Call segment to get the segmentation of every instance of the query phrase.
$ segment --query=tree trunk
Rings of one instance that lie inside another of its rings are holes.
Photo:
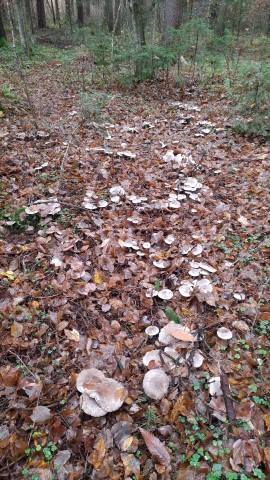
[[[15,13],[18,26],[19,33],[21,45],[22,45],[25,55],[29,56],[30,52],[29,46],[29,42],[26,30],[24,17],[22,0],[14,0]]]
[[[90,19],[91,15],[91,11],[90,0],[85,0],[85,5],[84,3],[85,9],[85,23],[88,24],[89,24]]]
[[[164,16],[163,35],[163,39],[166,44],[169,43],[170,39],[169,28],[175,28],[175,29],[179,28],[182,22],[183,12],[183,0],[165,0],[164,9]]]
[[[65,0],[66,19],[70,26],[70,27],[72,33],[72,18],[71,1],[69,0]]]
[[[43,29],[41,28],[46,28],[46,20],[45,9],[44,0],[36,0],[37,10],[37,14],[38,28]]]
[[[31,1],[29,0],[25,0],[26,15],[27,15],[30,27],[31,34],[34,34],[34,27],[32,11],[31,5]]]
[[[129,7],[131,12],[132,24],[133,32],[135,43],[136,48],[139,52],[141,50],[143,45],[145,45],[145,40],[144,21],[142,7],[142,0],[129,0]]]
[[[58,0],[55,0],[55,8],[56,16],[56,20],[59,26],[60,28],[61,26],[61,20],[60,15],[59,4]]]
[[[105,5],[105,16],[108,29],[110,33],[113,33],[117,35],[120,34],[121,28],[122,4],[122,0],[106,0]]]
[[[5,45],[6,41],[6,34],[3,21],[2,7],[0,2],[0,49],[1,47],[1,46]]]
[[[78,25],[81,29],[84,25],[84,16],[83,5],[83,1],[81,0],[76,0],[77,12],[77,17]]]
[[[219,13],[219,19],[217,27],[217,34],[222,37],[225,35],[226,26],[227,14],[228,7],[227,0],[222,0]]]

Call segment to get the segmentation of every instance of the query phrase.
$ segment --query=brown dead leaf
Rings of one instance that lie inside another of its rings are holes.
[[[14,338],[18,338],[22,335],[23,331],[23,325],[19,323],[16,321],[15,320],[11,326],[10,332],[11,334]]]
[[[66,335],[67,338],[72,341],[79,342],[80,340],[80,336],[79,332],[75,329],[74,328],[71,330],[65,329],[64,331]]]
[[[166,467],[170,465],[171,459],[169,454],[168,451],[164,445],[159,439],[149,432],[143,429],[144,428],[139,428],[139,430],[144,439],[146,445],[148,449],[151,454],[161,465],[166,466]]]
[[[173,336],[175,338],[182,341],[193,342],[197,341],[196,340],[196,338],[188,331],[183,328],[184,329],[180,329],[178,324],[168,324],[166,327],[166,332]]]
[[[31,416],[32,421],[36,423],[37,424],[41,424],[45,422],[51,418],[51,413],[49,408],[44,406],[39,406],[35,407]]]
[[[94,447],[94,451],[91,454],[89,459],[89,463],[91,463],[96,470],[98,470],[102,464],[106,453],[106,447],[104,438],[100,438],[96,443]]]
[[[170,422],[175,423],[180,415],[186,416],[189,420],[190,419],[194,418],[194,414],[193,416],[192,411],[193,405],[191,399],[188,393],[183,393],[185,394],[180,395],[174,405],[170,415]]]

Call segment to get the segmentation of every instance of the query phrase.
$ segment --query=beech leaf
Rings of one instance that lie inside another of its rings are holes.
[[[156,437],[154,435],[147,431],[142,428],[138,428],[142,436],[149,451],[156,461],[162,465],[167,467],[170,465],[171,459],[169,454],[166,448],[162,442]]]

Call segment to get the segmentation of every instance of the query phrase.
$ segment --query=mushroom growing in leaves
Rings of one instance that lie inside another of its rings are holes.
[[[146,395],[151,398],[156,400],[160,400],[165,397],[168,391],[169,385],[169,378],[166,374],[162,369],[156,368],[158,369],[153,369],[147,372],[144,378],[143,383],[143,388]]]
[[[106,378],[104,374],[99,370],[95,368],[91,368],[89,369],[85,369],[78,375],[76,384],[78,391],[83,394],[80,400],[80,404],[83,411],[91,416],[98,417],[106,415],[106,413],[118,410],[122,405],[127,395],[127,391],[121,383],[113,379]]]

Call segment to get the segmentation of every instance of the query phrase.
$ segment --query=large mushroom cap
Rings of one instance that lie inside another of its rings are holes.
[[[169,378],[162,369],[153,369],[146,373],[143,382],[143,388],[146,395],[151,398],[156,400],[160,400],[167,394],[169,386]]]
[[[92,384],[96,384],[100,383],[105,379],[105,375],[99,370],[95,368],[91,368],[89,369],[85,369],[80,372],[77,378],[76,385],[78,391],[82,393],[86,392],[87,385]]]
[[[96,401],[88,396],[85,392],[84,392],[80,398],[80,404],[81,408],[85,413],[94,417],[98,417],[105,416],[107,412],[105,411],[100,407],[98,405]]]
[[[127,396],[127,390],[120,383],[113,379],[106,378],[98,385],[92,385],[84,391],[92,398],[95,399],[97,403],[101,408],[107,412],[112,412],[119,409],[122,405],[124,401]]]
[[[78,375],[76,384],[78,390],[83,394],[80,400],[80,404],[83,411],[88,414],[95,417],[104,416],[106,413],[114,411],[120,408],[128,394],[126,389],[120,383],[113,379],[106,378],[104,374],[99,370],[95,368],[91,368],[89,369],[85,369]]]

